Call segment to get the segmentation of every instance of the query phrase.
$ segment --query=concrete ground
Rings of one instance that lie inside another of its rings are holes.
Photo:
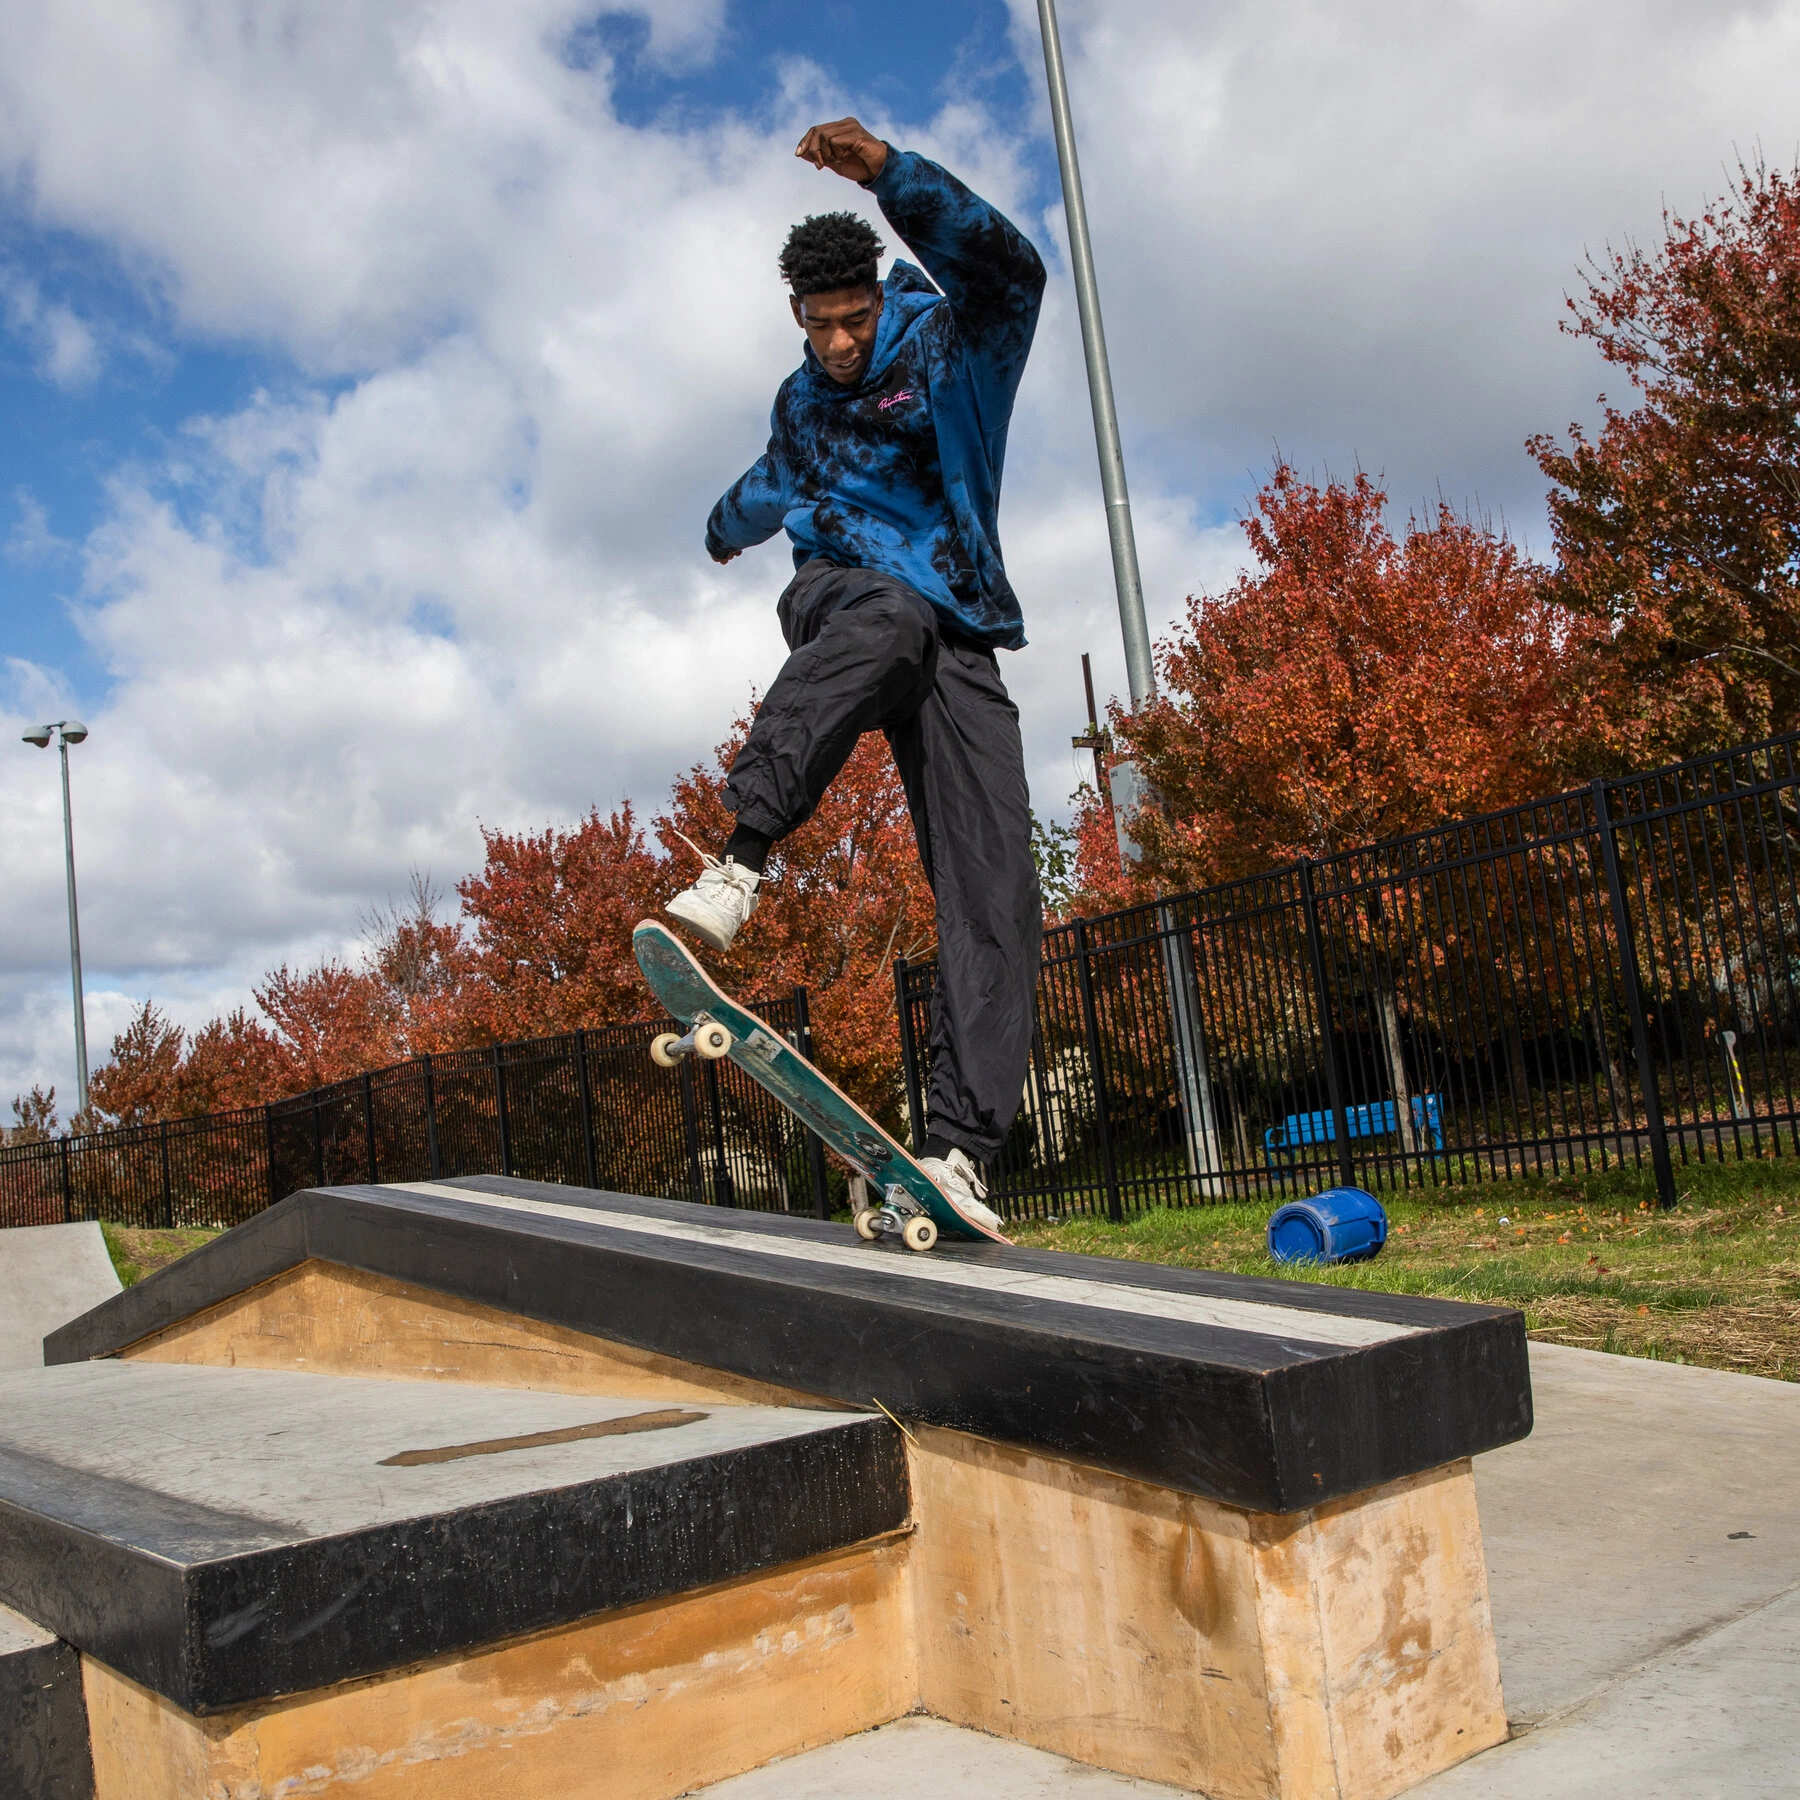
[[[1800,1392],[1800,1385],[1535,1344],[1531,1355],[1538,1421],[1530,1439],[1477,1460],[1477,1481],[1501,1666],[1514,1740],[1410,1790],[1415,1800],[1789,1800],[1800,1788]],[[917,1717],[708,1788],[706,1800],[918,1800],[1046,1800],[1173,1796],[1176,1790],[1094,1771],[1052,1755]]]
[[[98,1223],[76,1223],[0,1230],[0,1368],[42,1366],[43,1337],[121,1291]]]

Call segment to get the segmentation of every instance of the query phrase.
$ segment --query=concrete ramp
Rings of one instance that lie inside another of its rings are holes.
[[[0,1230],[0,1368],[43,1365],[43,1338],[120,1292],[120,1286],[98,1223],[88,1222]]]

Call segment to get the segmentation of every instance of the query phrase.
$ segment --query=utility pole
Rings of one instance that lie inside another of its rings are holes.
[[[72,837],[72,817],[68,753],[70,745],[84,742],[89,733],[83,723],[72,719],[34,727],[23,734],[23,740],[45,748],[55,734],[60,750],[67,897],[77,1070],[78,1114],[84,1118],[88,1110],[88,1065],[75,870]]]
[[[1037,1],[1078,307],[1132,708],[1137,709],[1156,697],[1156,683],[1122,451],[1054,0]],[[1135,795],[1135,769],[1131,783]]]
[[[1072,737],[1072,748],[1092,754],[1096,790],[1109,810],[1113,807],[1109,779],[1104,759],[1105,752],[1109,746],[1109,738],[1099,722],[1092,677],[1090,655],[1084,651],[1081,660],[1087,712],[1087,726],[1084,734]]]

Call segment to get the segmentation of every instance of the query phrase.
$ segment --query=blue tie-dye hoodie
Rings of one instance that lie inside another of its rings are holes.
[[[1020,608],[1003,566],[995,523],[1008,425],[1041,303],[1046,274],[1036,250],[1008,220],[941,167],[917,154],[891,150],[872,190],[890,224],[943,291],[913,264],[896,259],[883,283],[884,306],[870,363],[859,384],[843,387],[822,370],[810,346],[775,398],[768,449],[716,504],[706,528],[709,553],[747,549],[785,529],[793,543],[796,567],[814,556],[892,574],[925,596],[956,632],[981,644],[1017,648],[1025,643]]]

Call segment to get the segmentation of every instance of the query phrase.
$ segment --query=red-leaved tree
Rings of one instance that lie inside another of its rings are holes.
[[[514,834],[485,829],[485,868],[457,885],[471,941],[447,1036],[459,1042],[488,1042],[552,1034],[646,1016],[648,997],[631,951],[631,931],[638,920],[653,913],[679,885],[665,859],[650,848],[629,802],[606,817],[593,809],[573,828]]]
[[[245,1107],[303,1089],[308,1084],[305,1070],[276,1034],[241,1008],[189,1034],[169,1020],[154,1003],[147,1000],[121,1033],[114,1036],[108,1061],[93,1072],[89,1104],[98,1122],[135,1124]]]
[[[271,972],[254,990],[261,1018],[239,1011],[188,1036],[149,1001],[117,1039],[92,1085],[95,1108],[108,1122],[131,1123],[274,1100],[416,1055],[647,1018],[655,1011],[631,951],[631,929],[694,878],[699,864],[680,834],[715,852],[732,829],[721,801],[725,775],[749,725],[742,719],[713,761],[682,776],[648,836],[631,805],[537,832],[484,831],[485,867],[458,884],[461,919],[440,921],[433,887],[416,876],[409,903],[367,917],[362,959]],[[891,963],[894,954],[920,955],[933,943],[933,913],[897,774],[880,736],[866,736],[813,818],[777,849],[759,907],[728,958],[699,952],[732,990],[751,999],[808,987],[820,1060],[854,1095],[891,1125],[899,1118],[901,1082]]]
[[[1622,722],[1633,730],[1633,757],[1685,756],[1791,727],[1800,715],[1800,170],[1786,174],[1759,166],[1741,170],[1734,190],[1693,220],[1665,214],[1663,242],[1651,252],[1632,245],[1593,268],[1565,329],[1590,341],[1641,392],[1642,404],[1627,412],[1609,404],[1597,438],[1572,425],[1567,446],[1540,435],[1528,447],[1554,485],[1548,500],[1560,566],[1553,584],[1558,600],[1612,627],[1629,683]]]
[[[1092,796],[1078,818],[1082,899],[1091,908],[1207,884],[1530,797],[1611,753],[1613,696],[1603,651],[1607,628],[1545,597],[1542,575],[1505,536],[1444,509],[1395,538],[1385,523],[1385,492],[1368,476],[1317,486],[1279,465],[1243,525],[1257,566],[1223,594],[1191,597],[1184,626],[1159,648],[1160,699],[1134,716],[1113,712],[1116,750],[1134,758],[1159,798],[1134,821],[1143,861],[1120,864],[1110,816]]]

